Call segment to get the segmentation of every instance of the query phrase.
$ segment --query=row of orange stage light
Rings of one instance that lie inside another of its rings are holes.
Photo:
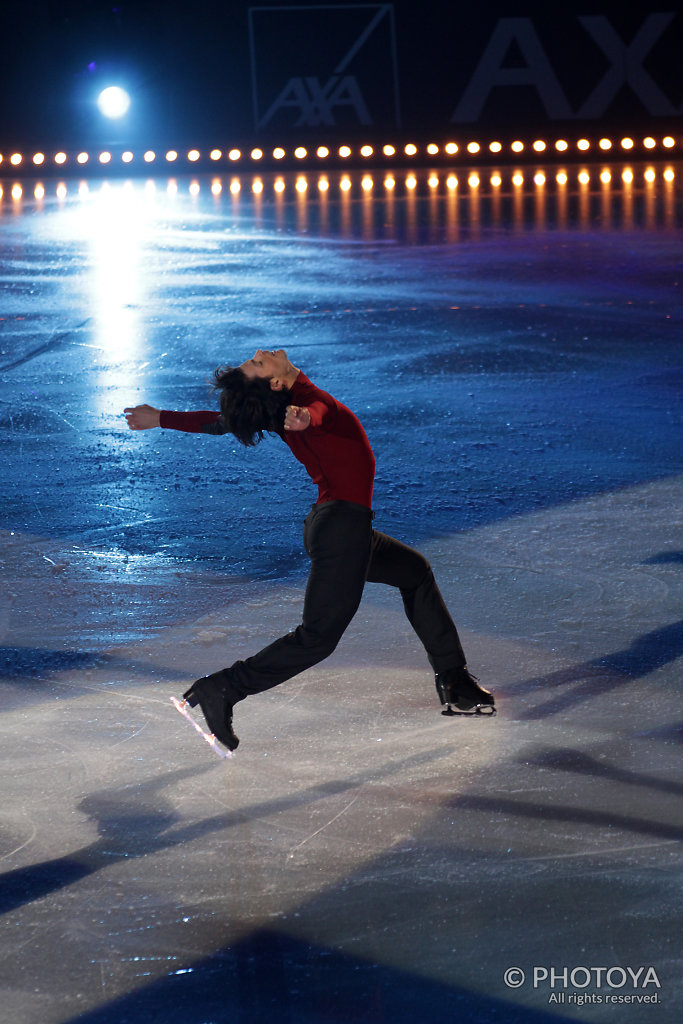
[[[353,148],[347,145],[331,148],[323,144],[312,149],[301,145],[289,151],[277,146],[268,153],[260,146],[245,150],[234,147],[226,150],[215,148],[203,152],[195,148],[184,151],[169,149],[162,153],[149,149],[136,153],[128,148],[115,153],[108,149],[93,154],[84,150],[72,155],[62,150],[49,156],[41,151],[29,155],[17,151],[7,155],[0,153],[0,173],[4,163],[13,168],[25,166],[43,167],[54,166],[61,168],[74,165],[82,168],[89,164],[109,165],[118,163],[124,165],[164,163],[170,165],[176,164],[219,163],[227,160],[232,166],[247,161],[252,163],[267,162],[319,160],[350,161],[358,157],[362,160],[406,158],[450,158],[466,154],[473,157],[491,156],[501,158],[512,153],[516,158],[525,153],[538,155],[555,153],[570,156],[573,152],[578,154],[620,152],[634,154],[640,151],[651,154],[656,150],[670,151],[677,147],[677,141],[672,135],[659,138],[648,136],[638,140],[626,135],[620,139],[604,137],[597,140],[581,138],[571,142],[565,139],[550,141],[538,139],[532,142],[517,140],[507,143],[495,140],[485,143],[474,141],[461,144],[451,141],[441,145],[431,143],[420,147],[411,142],[399,148],[389,143],[380,148],[367,144]]]
[[[598,182],[605,187],[616,181],[627,187],[640,184],[634,168],[626,167],[615,173],[611,168],[606,167],[592,172],[584,168],[571,176],[565,169],[552,174],[545,169],[526,174],[518,169],[505,177],[497,171],[487,176],[479,172],[470,172],[462,182],[455,174],[449,174],[445,179],[432,172],[422,182],[435,192],[443,182],[450,194],[466,183],[470,191],[489,186],[496,192],[508,184],[517,189],[533,184],[537,190],[552,182],[561,188],[575,184],[584,189]],[[300,196],[305,196],[311,186],[323,195],[336,185],[343,195],[350,193],[354,186],[353,177],[343,174],[336,183],[324,175],[312,182],[304,175],[298,176],[292,186]],[[215,197],[227,190],[235,197],[245,190],[259,196],[267,190],[263,178],[255,177],[245,185],[240,177],[233,177],[228,183],[216,178],[205,185]],[[41,181],[30,190],[18,182],[5,191],[0,185],[0,200],[7,198],[18,200],[32,194],[35,199],[42,200],[48,193],[46,186]],[[372,175],[366,174],[359,178],[361,191],[370,195],[377,184],[384,187],[386,193],[392,194],[398,183],[394,175],[388,174],[378,183]],[[645,185],[653,185],[659,177],[669,185],[675,181],[676,173],[671,166],[658,170],[650,166],[639,172]],[[70,190],[65,182],[58,182],[53,194],[59,199],[65,199],[71,190],[85,199],[92,191],[86,181],[82,181]],[[164,190],[153,179],[145,183],[144,189],[153,194],[163,190],[169,195],[175,195],[182,191],[176,179],[169,179]],[[275,177],[272,182],[272,189],[276,196],[284,194],[290,186],[283,177]],[[420,182],[414,174],[408,173],[402,182],[409,195],[416,190]],[[195,197],[201,193],[203,187],[198,180],[189,182],[184,191]],[[107,181],[99,187],[105,191],[111,187]]]

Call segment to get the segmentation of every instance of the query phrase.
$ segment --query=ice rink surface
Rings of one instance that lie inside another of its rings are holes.
[[[266,175],[262,192],[216,179],[49,186],[43,195],[5,193],[0,204],[0,394],[2,739],[0,1018],[4,1024],[451,1024],[680,1021],[681,1010],[681,598],[683,458],[680,164],[667,182],[662,164],[626,185],[616,167],[609,186],[592,168],[590,184],[481,188],[428,183],[362,186],[296,191],[293,177],[279,193]],[[498,698],[496,718],[442,718],[428,665],[393,593],[369,584],[357,618],[328,662],[235,709],[240,748],[229,762],[217,759],[169,702],[193,679],[255,651],[298,623],[306,574],[301,525],[316,492],[277,437],[247,452],[228,438],[127,430],[122,409],[143,402],[170,409],[213,408],[206,382],[217,363],[245,360],[258,347],[286,349],[297,366],[359,414],[377,454],[376,525],[426,553],[460,630],[471,668]]]

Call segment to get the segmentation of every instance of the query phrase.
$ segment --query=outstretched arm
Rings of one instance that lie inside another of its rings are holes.
[[[130,407],[123,410],[127,420],[130,430],[142,430],[149,429],[160,426],[160,410],[146,404],[134,407]]]
[[[141,405],[124,410],[130,429],[135,430],[142,430],[159,427],[194,433],[224,434],[228,431],[220,418],[220,413],[216,411],[205,410],[188,412],[177,412],[165,410],[160,410],[148,405]]]

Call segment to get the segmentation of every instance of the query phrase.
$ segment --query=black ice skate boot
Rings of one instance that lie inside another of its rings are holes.
[[[444,707],[442,714],[449,715],[461,713],[496,715],[494,695],[480,686],[477,680],[465,666],[456,669],[449,669],[436,674],[436,687],[441,703]]]
[[[195,681],[189,689],[183,694],[183,698],[192,709],[199,704],[206,720],[209,729],[216,739],[232,751],[237,748],[239,741],[232,728],[232,719],[233,703],[228,697],[224,671],[220,671]]]

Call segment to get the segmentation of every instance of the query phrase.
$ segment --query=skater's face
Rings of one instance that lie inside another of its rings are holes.
[[[274,391],[283,388],[283,382],[291,366],[286,353],[283,349],[274,351],[258,349],[252,358],[243,363],[239,368],[248,379],[259,378],[269,380]]]

